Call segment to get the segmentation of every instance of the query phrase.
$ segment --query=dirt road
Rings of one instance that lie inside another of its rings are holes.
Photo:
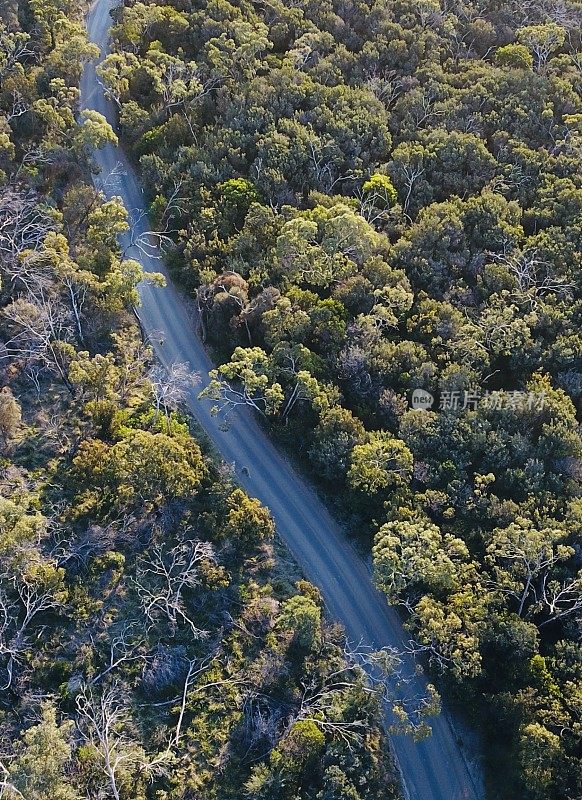
[[[330,616],[342,622],[351,642],[362,642],[375,648],[388,646],[402,647],[405,637],[398,617],[374,588],[368,568],[313,491],[276,449],[249,413],[239,412],[232,419],[229,430],[224,430],[220,420],[210,414],[210,402],[197,400],[199,388],[187,398],[192,411],[226,462],[238,465],[238,476],[244,488],[269,508],[276,522],[279,533],[309,579],[322,591]],[[481,796],[447,719],[442,714],[432,720],[433,735],[417,745],[408,737],[392,737],[392,744],[410,800],[478,800]],[[202,385],[206,385],[212,364],[199,338],[187,304],[168,278],[167,288],[142,285],[139,318],[147,333],[159,332],[163,343],[155,347],[163,363],[182,362],[202,376]],[[120,148],[109,146],[94,154],[101,171],[96,183],[109,195],[120,195],[133,218],[133,237],[147,233],[148,225],[139,179]],[[105,56],[108,46],[109,12],[116,4],[116,0],[96,0],[88,17],[89,36]],[[82,82],[82,107],[98,110],[114,123],[114,110],[106,98],[96,75],[93,64],[85,70]],[[147,271],[166,272],[158,253],[140,254],[134,249],[129,255],[140,260]],[[419,695],[424,690],[424,679],[416,675],[412,658],[405,665],[410,682],[407,690]],[[129,247],[130,239],[126,237],[123,245]]]

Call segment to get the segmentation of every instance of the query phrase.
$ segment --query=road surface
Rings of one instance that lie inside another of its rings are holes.
[[[248,468],[238,476],[243,487],[270,509],[279,533],[306,575],[322,592],[329,615],[342,623],[350,641],[363,643],[376,649],[385,646],[402,647],[405,637],[399,618],[373,586],[369,570],[314,492],[277,450],[250,414],[242,410],[231,417],[229,429],[210,413],[211,402],[197,400],[198,388],[188,399],[191,410],[226,462]],[[482,794],[474,769],[470,772],[447,719],[443,714],[431,720],[433,735],[417,745],[410,737],[392,736],[391,741],[403,781],[405,794],[412,800],[479,800]],[[202,384],[207,385],[209,371],[213,365],[198,335],[188,304],[170,281],[158,253],[135,253],[130,256],[140,259],[145,270],[166,273],[167,287],[161,288],[143,284],[140,288],[141,303],[139,317],[145,333],[164,332],[152,338],[158,357],[167,365],[175,362],[184,363],[202,376]],[[133,220],[133,239],[148,230],[142,191],[137,176],[120,148],[109,145],[94,154],[100,170],[96,183],[108,195],[121,197]],[[92,63],[85,69],[81,86],[81,107],[98,110],[115,125],[115,110],[105,96]],[[109,11],[117,5],[117,0],[96,0],[88,16],[89,38],[99,46],[103,57],[108,51]],[[410,682],[408,689],[416,695],[424,692],[424,679],[416,675],[411,658],[405,666]],[[132,241],[126,236],[121,246],[129,247]]]

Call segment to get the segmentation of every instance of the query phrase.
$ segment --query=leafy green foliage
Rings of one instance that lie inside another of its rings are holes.
[[[275,526],[267,509],[236,486],[192,436],[179,404],[192,378],[180,365],[166,372],[153,359],[131,312],[139,303],[138,284],[145,278],[139,261],[125,258],[117,238],[130,230],[129,215],[119,198],[106,199],[90,185],[93,149],[118,142],[115,132],[99,113],[78,109],[78,84],[82,63],[98,55],[82,28],[81,7],[66,0],[7,4],[0,28],[0,432],[2,451],[0,482],[0,795],[11,800],[76,800],[81,797],[110,797],[120,800],[248,797],[246,784],[280,785],[282,800],[304,790],[314,797],[326,786],[325,770],[333,763],[345,782],[357,784],[360,761],[371,764],[365,799],[395,796],[396,784],[381,729],[382,706],[364,692],[361,670],[345,658],[343,636],[323,619],[317,590],[298,578],[294,565],[281,560],[273,543]],[[208,88],[204,74],[163,49],[187,41],[188,15],[173,8],[138,3],[115,29],[132,52],[108,59],[101,70],[117,101],[132,85],[150,93],[159,125],[177,123],[176,113],[195,114]],[[312,404],[315,415],[337,403],[338,390],[320,380],[320,360],[306,347],[289,345],[273,355],[259,348],[242,349],[238,365],[254,393],[274,385],[273,413],[289,414],[294,404]],[[261,192],[247,179],[227,176],[210,196],[224,211],[220,235],[241,235],[251,208],[260,209]],[[225,321],[245,308],[250,318],[273,304],[251,302],[246,282],[229,272],[214,281],[214,319]],[[215,30],[207,55],[220,69],[236,56],[241,76],[253,72],[255,28],[239,25],[230,40]],[[334,314],[341,320],[341,306],[323,307],[319,337]],[[144,152],[161,140],[159,132],[142,129]],[[157,38],[141,53],[141,37],[148,32]],[[145,121],[131,106],[121,117]],[[333,700],[331,710],[318,704],[320,695]],[[160,195],[159,213],[173,215]],[[162,284],[161,276],[148,274],[148,280]]]
[[[58,725],[55,707],[49,704],[43,704],[41,711],[42,716],[40,722],[25,731],[15,759],[9,769],[8,797],[26,796],[34,800],[44,800],[49,797],[59,800],[77,800],[80,796],[73,786],[67,785],[66,767],[71,765],[72,749],[70,742],[73,725],[71,721]]]
[[[171,266],[198,303],[204,335],[221,353],[208,394],[222,410],[249,404],[308,461],[323,487],[341,500],[351,526],[374,544],[375,579],[391,600],[406,607],[411,639],[483,723],[495,774],[493,796],[551,800],[580,796],[580,485],[580,211],[579,36],[575,4],[401,2],[200,3],[128,3],[114,11],[114,51],[98,69],[119,111],[120,132],[141,167],[156,224],[176,237]],[[127,210],[90,188],[91,148],[116,143],[116,134],[100,115],[78,109],[80,69],[97,54],[83,31],[80,6],[65,0],[9,2],[0,29],[0,201],[2,386],[0,420],[3,449],[0,510],[0,584],[7,620],[0,648],[0,679],[10,700],[2,714],[4,795],[17,797],[230,798],[372,800],[393,791],[378,726],[379,710],[343,657],[341,638],[324,623],[317,594],[274,570],[273,524],[266,509],[218,474],[148,370],[151,354],[139,341],[126,310],[137,304],[142,269],[120,251],[116,236],[129,230]],[[323,710],[305,690],[325,691],[327,677],[340,669],[349,677]],[[409,410],[408,394],[421,387],[437,397],[432,411]],[[467,408],[436,408],[446,393],[457,393]],[[534,393],[544,401],[519,404],[516,392]],[[487,403],[468,402],[474,387],[487,394]],[[27,698],[49,697],[39,714]],[[111,740],[99,735],[107,717]]]
[[[241,403],[253,406],[310,467],[342,507],[352,527],[374,542],[375,575],[392,602],[405,605],[415,645],[472,700],[478,717],[489,721],[499,775],[497,796],[556,799],[581,793],[570,736],[576,715],[557,652],[569,645],[579,654],[580,584],[578,554],[580,463],[580,229],[578,31],[574,4],[566,3],[558,16],[545,4],[464,3],[455,8],[431,2],[312,3],[291,5],[277,2],[266,11],[249,3],[198,3],[191,11],[174,4],[187,32],[173,44],[139,22],[131,3],[118,14],[108,80],[119,105],[122,128],[151,190],[157,219],[178,229],[172,266],[186,288],[196,295],[206,339],[220,350],[220,364],[207,393],[224,412]],[[164,99],[161,51],[179,62],[176,75],[195,68],[201,92],[174,109]],[[280,796],[285,775],[264,763],[253,772],[248,791],[255,796]],[[551,682],[567,700],[548,704],[526,664],[537,655],[547,658]],[[320,797],[352,797],[355,784],[328,765]],[[426,389],[436,398],[432,411],[410,411],[408,399],[413,389]],[[447,392],[467,407],[437,408]],[[517,391],[545,399],[520,406]],[[506,731],[505,746],[495,750],[500,727]],[[146,13],[153,19],[166,8],[152,5]],[[468,402],[476,388],[488,402]]]

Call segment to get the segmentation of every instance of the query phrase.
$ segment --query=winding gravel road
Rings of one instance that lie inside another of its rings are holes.
[[[349,640],[376,647],[389,646],[401,647],[405,638],[398,616],[374,587],[369,570],[314,492],[276,449],[250,414],[242,410],[232,417],[229,430],[223,430],[220,420],[210,414],[210,401],[199,401],[194,389],[188,399],[191,410],[226,462],[238,465],[241,485],[270,509],[281,536],[306,575],[322,592],[329,615],[344,624]],[[405,795],[412,800],[478,800],[482,795],[477,769],[470,771],[446,717],[442,714],[431,720],[433,735],[417,745],[410,737],[393,736],[391,742],[403,780]],[[157,355],[166,365],[176,362],[186,363],[207,382],[212,363],[200,340],[187,303],[168,278],[167,288],[141,285],[140,321],[146,333],[163,332],[163,345],[156,345]],[[137,176],[120,148],[109,146],[94,154],[101,171],[95,183],[109,196],[119,195],[133,218],[133,237],[147,234],[148,226],[142,192]],[[89,65],[83,75],[81,89],[81,108],[95,109],[105,115],[111,123],[115,123],[115,110],[105,96],[95,72],[95,65]],[[89,38],[99,46],[103,57],[108,51],[110,12],[118,0],[96,0],[88,16]],[[134,250],[131,255],[142,262],[146,271],[166,272],[158,253],[140,254]],[[405,666],[409,683],[406,690],[421,695],[425,681],[416,674],[412,659]],[[242,465],[248,467],[249,475],[240,475]],[[122,246],[130,248],[130,238],[126,236]]]

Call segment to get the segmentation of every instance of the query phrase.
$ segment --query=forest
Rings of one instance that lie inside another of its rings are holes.
[[[428,662],[444,693],[457,700],[484,733],[491,797],[558,800],[582,797],[582,649],[581,434],[582,358],[580,272],[582,106],[581,102],[580,3],[564,0],[531,0],[499,3],[494,0],[299,0],[293,1],[169,0],[165,2],[127,2],[113,13],[113,50],[98,70],[118,110],[120,134],[145,181],[153,224],[174,241],[167,255],[174,277],[197,303],[202,331],[219,364],[205,393],[225,417],[237,406],[249,405],[331,499],[352,535],[373,553],[376,583],[402,611],[419,655]],[[411,408],[412,391],[430,392],[431,408]]]
[[[4,2],[0,26],[0,597],[0,799],[5,800],[184,800],[240,797],[375,800],[400,796],[382,722],[382,696],[366,682],[360,659],[348,649],[342,630],[325,619],[318,589],[305,581],[278,541],[269,511],[241,490],[180,406],[192,375],[160,369],[132,314],[144,276],[139,262],[127,258],[116,238],[128,228],[128,210],[94,189],[92,151],[118,139],[103,115],[79,109],[79,82],[83,65],[99,55],[86,36],[82,7],[71,0]]]
[[[227,800],[377,800],[400,796],[382,717],[382,696],[368,682],[340,627],[328,622],[318,589],[304,580],[276,535],[270,512],[241,489],[182,407],[193,376],[160,368],[133,315],[141,281],[164,284],[123,251],[116,237],[129,229],[129,211],[94,188],[93,150],[121,140],[144,181],[152,227],[163,235],[172,276],[197,307],[201,332],[218,365],[204,394],[225,418],[246,405],[317,486],[356,543],[373,557],[375,583],[401,612],[415,650],[441,690],[482,734],[490,800],[579,800],[582,796],[582,296],[580,291],[582,182],[582,6],[574,0],[265,0],[128,0],[112,12],[112,52],[97,69],[118,112],[118,125],[78,106],[82,66],[100,55],[86,37],[83,5],[70,0],[2,0],[0,20],[0,800]]]

